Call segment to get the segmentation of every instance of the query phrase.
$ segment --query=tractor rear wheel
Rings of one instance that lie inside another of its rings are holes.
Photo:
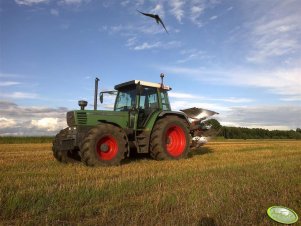
[[[67,131],[68,133],[68,128],[61,130],[55,137],[54,141],[53,139],[53,144],[52,149],[54,157],[60,162],[65,163],[72,163],[80,161],[79,151],[77,148],[72,150],[61,150],[61,142],[64,137],[66,137]]]
[[[190,150],[190,143],[189,126],[187,122],[183,119],[177,116],[170,115],[172,116],[167,116],[158,120],[155,125],[152,132],[151,137],[150,149],[150,153],[153,158],[157,160],[173,159],[177,159],[186,158]]]
[[[86,165],[91,166],[98,166],[119,165],[125,157],[127,149],[127,145],[126,136],[122,129],[113,125],[109,124],[102,124],[94,128],[90,129],[83,141],[80,149],[82,160]]]

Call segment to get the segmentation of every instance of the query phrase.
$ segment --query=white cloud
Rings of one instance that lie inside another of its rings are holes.
[[[185,56],[183,58],[178,60],[177,63],[184,63],[189,62],[195,60],[201,60],[213,58],[210,56],[204,51],[203,50],[191,49],[192,50],[187,50],[181,51],[181,55]]]
[[[199,19],[199,18],[205,10],[205,5],[201,2],[199,2],[194,5],[192,5],[190,9],[191,13],[191,14],[190,18],[193,23],[200,27],[204,25],[203,24]]]
[[[170,99],[172,111],[173,110],[181,110],[193,107],[202,108],[218,112],[224,112],[229,111],[229,108],[223,105],[214,103],[212,102],[206,102],[201,100],[195,101],[197,100],[188,100],[174,99],[176,100]]]
[[[103,29],[101,30],[106,31],[108,30],[110,34],[117,34],[128,37],[129,36],[134,36],[140,33],[145,34],[151,35],[155,35],[161,33],[165,33],[165,31],[160,23],[159,25],[154,21],[152,21],[146,20],[145,23],[136,25],[128,24],[130,25],[125,25],[119,24],[121,25],[116,25],[108,27],[107,26],[105,30]],[[170,30],[168,26],[166,26],[168,30]]]
[[[8,86],[19,85],[20,83],[21,82],[9,81],[5,81],[0,83],[0,87],[4,87]]]
[[[25,5],[30,6],[36,4],[44,3],[48,3],[48,0],[15,0],[16,3],[20,5]]]
[[[11,93],[0,93],[0,97],[4,99],[30,99],[34,99],[38,98],[38,95],[35,93],[19,92],[15,92]]]
[[[300,96],[301,94],[301,81],[300,76],[301,72],[301,68],[291,68],[287,69],[274,69],[270,71],[258,71],[260,72],[252,71],[245,71],[235,72],[240,74],[233,75],[228,75],[227,78],[229,82],[236,85],[240,85],[257,87],[266,88],[271,92],[277,94],[289,97]]]
[[[227,98],[206,98],[207,100],[218,101],[226,102],[231,103],[249,103],[254,101],[253,99],[247,98],[240,98],[234,97],[231,97]]]
[[[129,0],[125,0],[120,3],[123,7],[127,6],[130,2]]]
[[[284,125],[268,125],[258,124],[254,124],[256,125],[251,125],[247,127],[250,128],[260,128],[270,130],[295,130],[296,128]]]
[[[197,68],[187,67],[167,66],[160,66],[159,68],[164,71],[167,72],[175,74],[177,74],[185,76],[187,75],[197,79],[199,79],[203,76],[208,76],[203,73],[205,69],[201,67]],[[208,73],[210,72],[208,71],[207,71]],[[216,72],[211,72],[214,73]]]
[[[171,1],[168,1],[170,6],[171,7],[170,12],[181,24],[183,20],[183,18],[187,18],[188,19],[194,24],[200,27],[204,26],[205,23],[202,21],[201,16],[203,15],[207,8],[212,8],[216,5],[221,3],[221,1],[216,1],[212,0],[208,1],[204,0],[191,0],[187,1],[183,0],[175,0]],[[219,16],[214,16],[208,19],[214,20]]]
[[[249,103],[254,101],[254,100],[249,98],[233,97],[222,98],[214,97],[216,98],[205,96],[201,96],[193,94],[187,93],[170,91],[169,93],[169,97],[172,99],[176,99],[176,100],[180,99],[184,101],[193,101],[197,100],[202,101],[208,101],[221,102],[234,103],[238,104],[239,103]]]
[[[143,0],[136,0],[135,4],[137,7],[143,5],[145,1]]]
[[[183,6],[184,8],[185,1],[181,0],[172,0],[174,1],[169,1],[170,7],[171,5],[171,11],[170,9],[171,14],[175,16],[178,21],[181,22],[183,17],[184,17],[184,11]]]
[[[146,50],[159,48],[162,49],[168,49],[177,48],[181,46],[181,42],[175,41],[170,41],[165,43],[160,41],[159,41],[152,43],[144,42],[141,44],[136,44],[136,40],[134,39],[129,39],[127,45],[128,46],[132,49],[135,50]]]
[[[270,37],[264,37],[260,38],[254,43],[255,47],[255,50],[252,50],[249,56],[246,57],[247,61],[255,63],[262,63],[266,62],[266,60],[270,58],[277,57],[294,53],[296,50],[300,48],[298,41],[293,38],[289,37],[279,37],[279,38],[268,36]]]
[[[157,48],[161,46],[162,46],[161,42],[156,42],[151,44],[147,42],[145,42],[140,45],[135,46],[133,49],[136,50],[145,50],[150,49]]]
[[[62,6],[78,7],[85,3],[89,3],[92,1],[90,0],[57,0],[57,5]],[[105,4],[104,2],[103,5]]]
[[[215,16],[210,17],[210,20],[215,20],[219,17],[217,15],[213,15]]]
[[[161,5],[160,3],[156,5],[155,8],[154,8],[151,10],[150,11],[151,13],[159,15],[161,19],[164,18],[165,14],[164,8],[162,3]]]
[[[254,17],[253,22],[245,24],[245,27],[251,28],[248,33],[248,38],[252,48],[248,54],[246,60],[253,63],[264,63],[270,60],[284,56],[284,57],[300,51],[301,47],[300,39],[301,31],[301,18],[299,1],[268,1],[258,7],[253,6],[254,10],[251,9],[251,18]],[[246,3],[248,8],[250,3]]]
[[[46,131],[55,131],[61,128],[58,122],[58,118],[41,118],[43,119],[35,120],[31,120],[31,125],[40,129],[46,129]]]
[[[126,45],[127,47],[131,47],[134,46],[137,42],[137,37],[130,37],[127,41]]]
[[[6,128],[11,127],[16,125],[16,121],[13,119],[2,117],[0,119],[0,127],[2,128]]]
[[[68,5],[73,5],[73,4],[77,5],[82,3],[84,0],[61,0],[61,3]]]
[[[60,130],[66,127],[66,112],[69,110],[66,108],[58,108],[36,107],[30,107],[18,106],[17,104],[10,102],[0,101],[0,116],[1,114],[0,123],[0,136],[9,135],[24,135],[28,136],[35,135],[39,136],[42,135],[54,135]]]
[[[299,96],[295,96],[284,98],[280,98],[281,101],[286,101],[290,102],[301,101],[301,95]]]
[[[194,99],[199,98],[198,96],[186,93],[185,93],[170,91],[168,95],[170,96],[168,97],[174,98],[189,99]]]
[[[177,74],[184,76],[189,76],[194,79],[200,81],[212,82],[213,83],[219,82],[219,84],[227,85],[246,86],[253,87],[257,87],[268,90],[269,92],[283,96],[283,98],[297,98],[301,96],[301,81],[300,77],[301,73],[301,67],[273,69],[269,70],[256,71],[249,69],[245,69],[235,68],[231,70],[228,69],[212,70],[201,68],[173,67],[160,66],[160,69],[170,73]]]
[[[205,25],[206,23],[206,21],[204,22],[203,20],[213,20],[218,18],[220,16],[216,15],[212,16],[207,19],[205,18],[201,18],[204,14],[207,9],[212,9],[217,6],[215,5],[221,4],[221,1],[209,0],[211,1],[201,0],[191,0],[190,9],[189,8],[190,13],[189,18],[191,21],[193,23],[199,27],[201,27]]]
[[[285,105],[272,105],[268,106],[254,106],[236,107],[232,107],[229,111],[219,115],[218,117],[223,125],[230,125],[244,127],[255,128],[278,129],[292,129],[294,130],[301,127],[301,116],[300,114],[301,110],[301,106]]]

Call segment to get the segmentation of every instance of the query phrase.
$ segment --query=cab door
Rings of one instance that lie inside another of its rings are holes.
[[[140,95],[138,109],[138,122],[137,124],[138,128],[144,128],[145,126],[152,114],[158,110],[160,110],[159,109],[158,95],[157,88],[151,87],[142,87],[140,90]]]
[[[114,111],[127,112],[128,112],[128,120],[127,127],[129,128],[136,129],[137,113],[137,106],[136,108],[137,102],[137,92],[135,87],[125,87],[127,88],[121,89],[119,90],[117,96],[114,108]]]

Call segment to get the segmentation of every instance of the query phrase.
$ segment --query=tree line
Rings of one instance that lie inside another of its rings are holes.
[[[259,128],[252,128],[236,127],[222,126],[217,120],[213,119],[206,121],[210,123],[215,130],[218,131],[217,136],[221,136],[227,139],[301,139],[301,128],[297,128],[296,130],[286,130],[288,131],[280,130],[270,130]]]
[[[251,128],[233,127],[229,127],[223,126],[219,134],[220,135],[227,139],[301,139],[301,132],[296,131],[292,130],[285,131],[281,130],[270,130],[258,128]]]

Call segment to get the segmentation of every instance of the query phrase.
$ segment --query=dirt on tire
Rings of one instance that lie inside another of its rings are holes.
[[[57,161],[64,163],[74,163],[80,161],[79,151],[78,148],[76,148],[72,150],[66,150],[62,151],[60,145],[61,147],[61,140],[66,136],[68,129],[69,128],[64,128],[66,129],[61,130],[55,137],[53,141],[52,152],[53,150],[53,155]]]
[[[88,166],[110,166],[119,165],[126,155],[128,148],[127,149],[128,144],[127,142],[126,135],[122,129],[116,126],[109,124],[101,124],[89,130],[82,143],[80,149],[82,161]]]
[[[177,116],[170,115],[160,119],[157,121],[152,131],[150,142],[150,153],[151,157],[157,160],[176,159],[186,158],[190,150],[190,142],[189,125],[186,120]]]

